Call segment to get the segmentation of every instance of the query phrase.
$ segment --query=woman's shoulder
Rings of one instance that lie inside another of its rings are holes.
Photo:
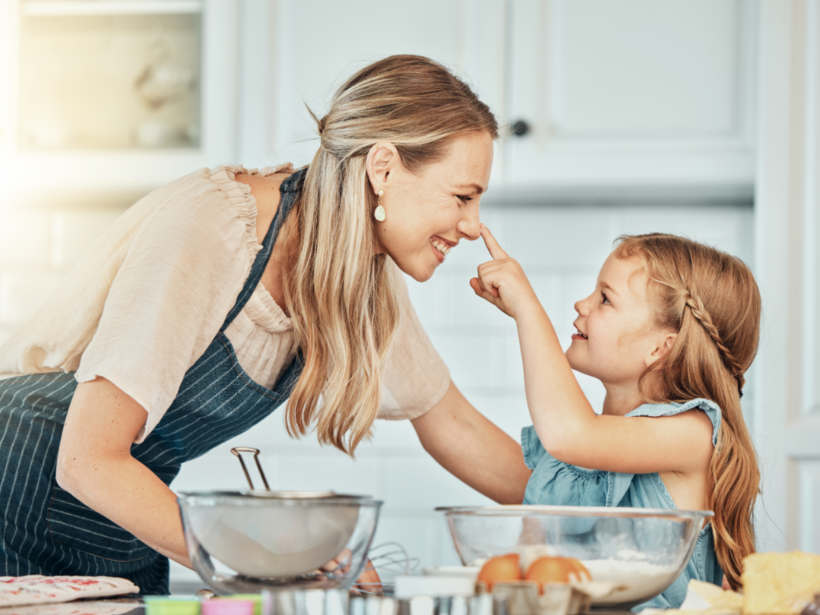
[[[148,193],[143,199],[166,200],[170,198],[177,202],[188,199],[199,199],[211,192],[224,197],[231,202],[240,205],[245,205],[253,203],[249,182],[240,180],[237,176],[244,176],[257,180],[261,180],[277,174],[293,173],[293,165],[289,162],[280,165],[257,168],[246,167],[240,164],[224,164],[211,167],[201,167],[189,173],[176,178]]]
[[[293,168],[289,163],[273,167],[266,167],[262,169],[250,169],[240,165],[222,165],[210,168],[204,167],[169,182],[153,190],[144,196],[125,212],[114,230],[129,234],[133,231],[154,236],[170,234],[177,237],[201,237],[199,241],[226,242],[233,245],[237,239],[244,245],[249,256],[254,255],[260,249],[256,231],[257,217],[257,208],[250,184],[237,180],[237,175],[266,177]]]

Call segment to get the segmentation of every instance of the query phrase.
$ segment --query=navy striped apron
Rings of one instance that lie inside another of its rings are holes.
[[[55,483],[55,472],[57,453],[65,416],[77,384],[73,372],[52,372],[19,376],[0,381],[0,571],[2,575],[47,574],[105,575],[129,578],[139,585],[143,594],[168,594],[168,560],[123,529],[81,503]],[[255,425],[287,399],[304,365],[299,354],[284,368],[272,390],[259,385],[244,372],[224,331],[248,300],[260,280],[283,222],[300,193],[306,169],[301,169],[282,182],[280,204],[243,287],[214,340],[184,376],[177,396],[159,423],[143,443],[132,445],[131,454],[169,485],[184,462],[196,457]]]

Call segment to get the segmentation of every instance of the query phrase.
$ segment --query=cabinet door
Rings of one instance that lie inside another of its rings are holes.
[[[813,0],[762,0],[760,20],[761,63],[760,72],[759,161],[755,200],[755,274],[761,289],[763,310],[760,346],[754,369],[758,377],[750,380],[755,412],[753,433],[763,480],[755,517],[758,549],[762,551],[799,549],[820,554],[820,352],[820,216],[817,211],[820,200],[820,65],[817,42],[820,37],[820,6]]]
[[[3,5],[9,20],[0,17],[0,53],[11,56],[9,98],[0,108],[9,123],[8,147],[17,191],[28,201],[53,202],[55,193],[85,199],[92,193],[131,195],[160,185],[199,167],[235,159],[236,124],[237,4],[220,0],[194,0],[126,2],[102,2],[94,0],[16,0]]]
[[[370,62],[392,54],[405,53],[425,55],[445,65],[466,81],[486,103],[498,113],[502,99],[504,6],[503,0],[456,1],[422,0],[412,3],[386,3],[375,0],[349,0],[345,2],[327,2],[323,0],[282,0],[276,3],[254,0],[246,3],[243,19],[243,65],[248,71],[242,96],[240,156],[245,161],[275,162],[289,160],[297,164],[309,163],[319,143],[316,128],[306,109],[307,104],[319,118],[326,113],[333,93],[350,75]]]
[[[3,186],[7,186],[6,174],[10,164],[11,148],[12,122],[13,115],[12,102],[13,98],[11,84],[16,79],[14,67],[16,62],[15,45],[15,31],[12,26],[16,19],[16,7],[11,3],[0,3],[0,168],[0,180]],[[7,188],[2,188],[0,194],[5,194]]]
[[[753,177],[752,120],[752,38],[755,3],[741,0],[620,0],[517,0],[509,4],[510,38],[509,118],[525,134],[506,139],[506,179],[512,183],[583,186],[606,186],[651,184],[732,185],[750,189]]]

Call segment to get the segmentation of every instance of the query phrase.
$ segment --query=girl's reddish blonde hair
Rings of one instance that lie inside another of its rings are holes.
[[[667,234],[620,236],[615,252],[618,257],[642,256],[648,269],[650,297],[656,307],[655,313],[657,325],[678,331],[675,342],[663,360],[652,366],[642,377],[641,384],[652,374],[653,391],[641,390],[658,402],[683,402],[699,397],[710,399],[720,406],[722,413],[718,439],[710,464],[708,505],[715,513],[712,523],[717,558],[733,590],[741,587],[742,558],[754,551],[753,505],[759,490],[760,476],[753,444],[742,414],[740,401],[745,373],[756,354],[759,338],[761,303],[759,289],[750,270],[740,259],[715,249],[681,237]]]

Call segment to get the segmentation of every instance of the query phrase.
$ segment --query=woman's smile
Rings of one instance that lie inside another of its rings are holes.
[[[454,248],[457,243],[450,242],[438,236],[433,236],[430,243],[436,256],[440,263],[444,261],[446,256],[453,246]]]

